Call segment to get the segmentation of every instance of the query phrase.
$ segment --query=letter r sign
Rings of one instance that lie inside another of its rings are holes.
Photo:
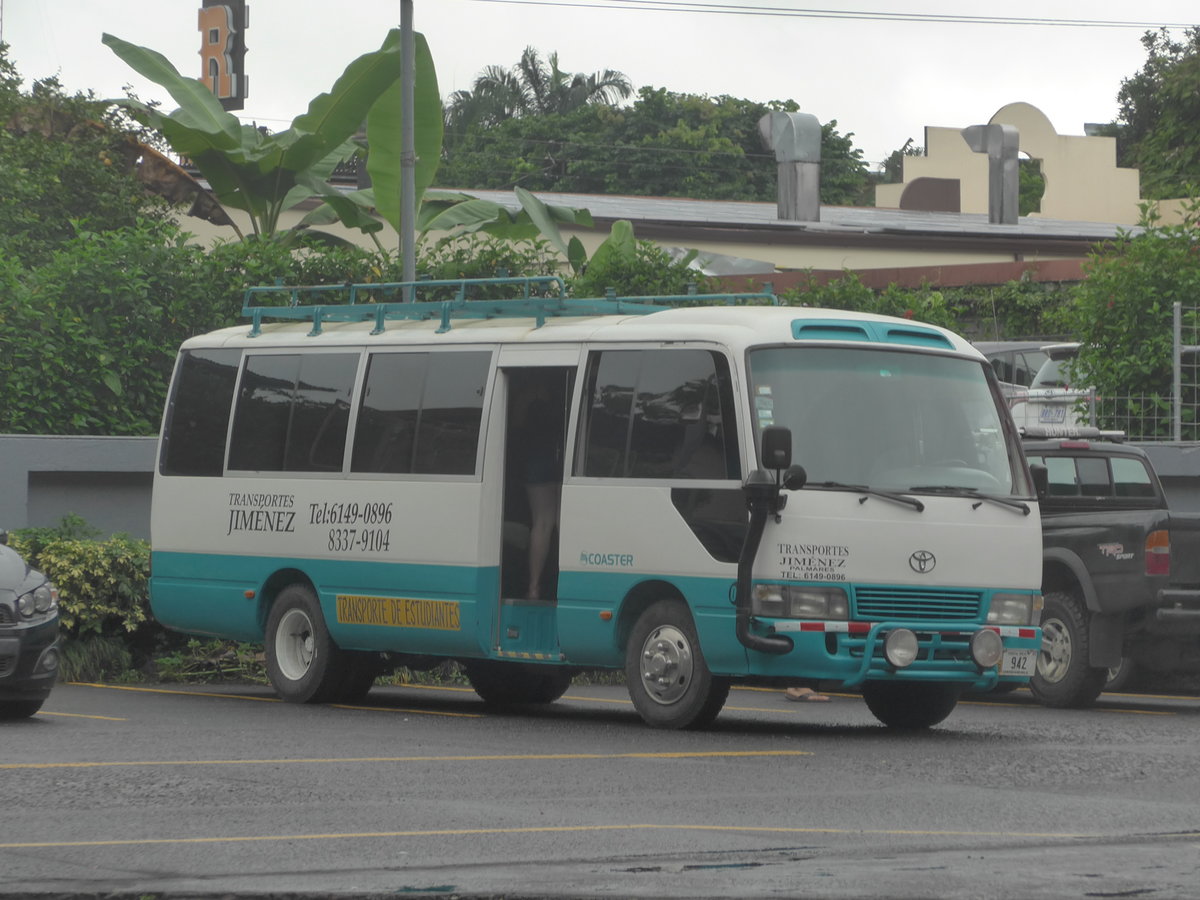
[[[242,70],[245,52],[244,33],[248,11],[244,0],[204,0],[204,6],[199,10],[198,21],[201,38],[201,79],[213,92],[226,110],[243,108],[246,94],[247,79]]]

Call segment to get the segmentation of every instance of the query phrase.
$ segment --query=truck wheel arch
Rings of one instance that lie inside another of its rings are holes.
[[[1044,551],[1043,560],[1042,594],[1059,591],[1075,593],[1081,596],[1088,610],[1094,613],[1099,613],[1099,603],[1092,580],[1084,563],[1074,552],[1061,548],[1051,548]]]

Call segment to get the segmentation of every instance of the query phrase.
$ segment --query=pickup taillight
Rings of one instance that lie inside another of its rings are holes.
[[[1150,576],[1170,576],[1170,539],[1168,530],[1155,530],[1148,535],[1145,542],[1145,575]]]

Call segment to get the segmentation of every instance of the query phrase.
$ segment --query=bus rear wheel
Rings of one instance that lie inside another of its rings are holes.
[[[917,682],[910,683],[890,682],[867,682],[862,689],[863,697],[869,709],[878,720],[890,728],[903,729],[927,729],[941,722],[949,716],[956,706],[962,689],[960,685],[943,683]]]
[[[291,585],[280,591],[267,619],[265,652],[268,677],[279,696],[285,701],[300,703],[320,703],[336,701],[345,682],[344,655],[329,635],[315,593],[306,585]]]
[[[645,610],[636,621],[627,646],[625,665],[627,687],[633,704],[644,721],[654,727],[669,729],[699,729],[711,724],[723,707],[730,689],[730,680],[713,676],[704,659],[691,615],[685,603],[675,599],[665,599],[656,602]]]
[[[470,685],[485,703],[498,706],[551,703],[560,698],[570,686],[573,676],[569,669],[555,665],[545,665],[487,660],[464,660],[461,664]]]

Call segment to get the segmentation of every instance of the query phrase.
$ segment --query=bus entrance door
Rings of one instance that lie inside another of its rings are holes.
[[[528,658],[558,658],[556,622],[558,526],[566,431],[575,373],[575,366],[525,366],[503,368],[507,398],[501,562],[501,599],[497,647],[501,655]]]

